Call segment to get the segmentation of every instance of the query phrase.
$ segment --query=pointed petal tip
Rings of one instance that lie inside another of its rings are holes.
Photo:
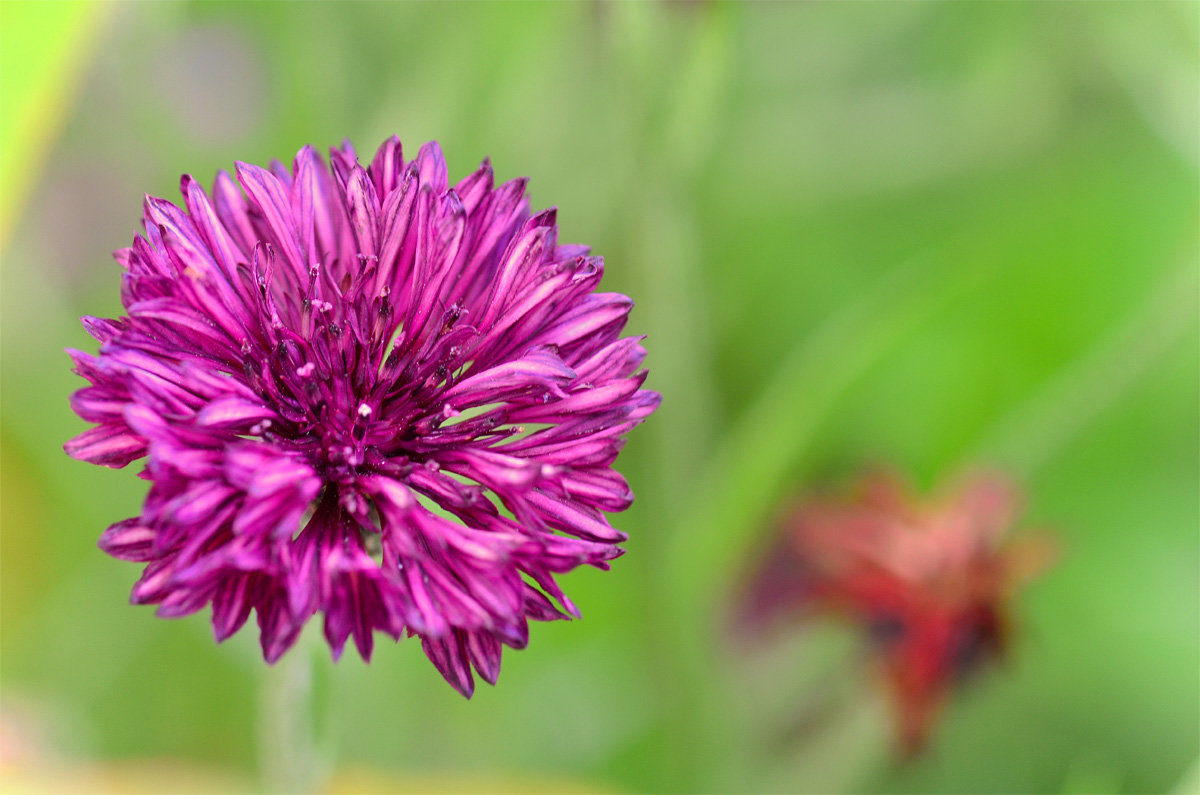
[[[223,643],[233,636],[240,629],[244,622],[239,623],[235,622],[222,623],[214,616],[211,622],[215,642],[219,644]]]
[[[262,648],[264,661],[269,665],[274,666],[287,650],[286,645],[278,643],[268,643],[264,640],[262,643]]]
[[[582,614],[578,607],[569,598],[562,594],[559,601],[573,619],[582,619]]]

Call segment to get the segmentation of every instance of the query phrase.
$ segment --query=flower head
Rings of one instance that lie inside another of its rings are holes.
[[[750,630],[760,629],[782,618],[832,616],[847,619],[863,629],[895,707],[899,747],[910,754],[924,747],[938,712],[955,684],[1007,650],[1011,621],[1009,601],[1016,587],[1050,561],[1050,545],[1042,538],[1007,539],[1020,502],[1015,487],[995,474],[967,479],[940,499],[919,500],[893,475],[866,477],[850,499],[818,498],[799,503],[785,516],[777,542],[763,563],[747,595],[744,615]]]
[[[324,614],[324,634],[336,657],[351,636],[364,659],[372,653],[373,633],[419,635],[426,653],[453,687],[470,696],[474,671],[491,683],[498,676],[502,644],[521,649],[528,641],[528,622],[578,615],[554,578],[584,563],[606,568],[625,538],[603,515],[628,508],[633,494],[612,467],[626,432],[655,410],[660,396],[643,388],[641,340],[620,336],[632,303],[625,295],[596,292],[603,264],[584,247],[557,243],[554,209],[530,215],[522,179],[495,186],[488,162],[451,188],[441,150],[432,142],[407,162],[393,137],[364,169],[349,142],[331,151],[328,168],[309,146],[299,152],[290,171],[276,161],[269,170],[238,162],[237,182],[222,171],[210,195],[189,175],[182,178],[183,207],[148,196],[144,208],[145,234],[121,251],[123,318],[83,318],[84,327],[101,343],[98,356],[71,350],[77,372],[92,384],[74,394],[71,407],[94,426],[65,445],[70,456],[116,468],[145,456],[150,489],[141,513],[104,531],[99,546],[116,557],[148,564],[132,592],[132,602],[157,604],[159,616],[183,616],[210,605],[217,640],[234,634],[255,610],[265,659],[272,663],[292,645],[310,616]]]

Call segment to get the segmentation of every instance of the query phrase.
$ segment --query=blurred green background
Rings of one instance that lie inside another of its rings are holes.
[[[490,155],[501,180],[528,174],[535,206],[559,205],[562,240],[586,242],[607,259],[606,287],[636,298],[631,332],[648,334],[650,385],[666,395],[662,410],[634,434],[619,463],[639,499],[617,522],[631,537],[613,571],[582,570],[562,578],[585,620],[535,626],[530,649],[506,655],[500,683],[465,701],[444,684],[413,641],[379,647],[369,668],[351,656],[335,666],[313,638],[313,679],[317,746],[302,764],[331,772],[331,790],[1193,792],[1200,783],[1200,587],[1197,324],[1200,8],[1196,3],[432,4],[334,3],[6,4],[0,5],[3,237],[1,768],[15,788],[255,788],[305,716],[271,718],[271,678],[303,675],[303,667],[265,668],[251,628],[217,648],[204,616],[166,622],[126,603],[138,567],[105,557],[94,544],[106,524],[137,512],[146,485],[136,477],[67,460],[60,444],[84,427],[66,405],[76,387],[63,346],[91,347],[77,316],[119,314],[119,269],[107,254],[133,238],[144,192],[174,198],[182,171],[206,181],[237,159],[259,163],[351,137],[363,154],[397,132],[408,150],[438,138],[456,178]],[[727,605],[765,539],[779,498],[880,462],[898,466],[926,489],[978,463],[1005,467],[1028,488],[1027,526],[1055,529],[1063,559],[1022,596],[1016,653],[954,699],[930,752],[908,765],[892,759],[883,701],[857,666],[850,630],[825,627],[753,655],[730,641]],[[816,693],[833,693],[834,708],[796,734],[788,730]]]

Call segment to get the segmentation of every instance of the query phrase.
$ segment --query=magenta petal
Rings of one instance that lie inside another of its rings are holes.
[[[627,536],[611,527],[599,512],[568,500],[558,498],[536,489],[526,495],[526,500],[545,517],[548,524],[552,527],[588,539],[613,542],[625,541]]]
[[[357,250],[363,257],[377,257],[379,252],[378,242],[380,233],[379,224],[380,208],[375,189],[363,168],[355,167],[351,173],[351,177],[346,189],[348,215],[357,245]]]
[[[402,145],[398,136],[393,135],[382,144],[376,154],[369,169],[372,180],[378,195],[386,196],[399,188],[400,176],[404,166]]]
[[[502,645],[490,634],[479,632],[466,633],[466,646],[469,657],[473,666],[482,678],[490,684],[495,685],[499,677],[501,660]]]
[[[216,210],[202,187],[189,175],[185,175],[181,183],[181,189],[185,197],[188,211],[198,233],[213,256],[224,277],[228,279],[232,277],[241,258],[241,254],[233,236],[224,226]]]
[[[474,682],[465,646],[464,635],[461,631],[455,631],[453,635],[445,639],[422,638],[422,647],[426,654],[449,684],[467,698],[472,697],[474,690]]]
[[[114,557],[125,560],[143,562],[152,560],[157,556],[154,547],[155,533],[153,529],[143,524],[137,519],[126,519],[111,526],[103,533],[98,543],[101,549]]]
[[[289,611],[286,597],[277,590],[259,601],[256,607],[260,632],[260,641],[265,660],[272,665],[295,643],[308,616],[297,616]]]
[[[440,194],[446,191],[448,183],[448,169],[442,151],[436,141],[431,141],[422,146],[415,161],[423,185],[428,186],[435,194]]]
[[[73,458],[115,468],[120,468],[145,455],[147,448],[144,440],[130,432],[123,423],[106,423],[86,431],[65,444],[63,449]]]
[[[531,395],[539,393],[561,393],[561,387],[575,377],[575,373],[553,353],[545,349],[532,351],[521,359],[496,366],[463,380],[447,391],[443,396],[444,403],[458,407],[465,407],[503,400],[522,395]]]
[[[281,184],[276,176],[261,168],[247,163],[237,162],[237,176],[250,200],[261,213],[272,235],[272,242],[278,245],[282,253],[298,273],[307,273],[307,265],[301,256],[295,220],[290,210],[290,203],[285,186]]]
[[[250,422],[254,422],[265,419],[277,419],[276,413],[268,407],[237,397],[227,397],[218,399],[204,407],[195,418],[198,425],[225,426],[235,426]]]
[[[234,575],[223,580],[217,587],[212,600],[212,623],[216,640],[220,642],[235,634],[246,621],[257,597],[256,575]]]

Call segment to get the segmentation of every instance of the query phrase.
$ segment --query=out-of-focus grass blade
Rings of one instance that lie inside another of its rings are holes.
[[[34,177],[65,118],[102,18],[109,4],[82,0],[77,2],[5,2],[0,8],[0,172],[3,188],[0,192],[0,252],[6,248],[11,230]]]
[[[1001,462],[1028,476],[1053,456],[1090,422],[1114,404],[1160,360],[1184,334],[1193,331],[1197,312],[1197,273],[1194,263],[1190,263],[1168,275],[1127,319],[1071,364],[1053,376],[1042,388],[994,424],[974,453],[966,457],[965,462],[982,461]]]
[[[1074,761],[1067,770],[1060,792],[1064,795],[1084,795],[1088,793],[1116,793],[1124,791],[1121,785],[1121,777],[1110,761],[1106,762],[1090,756],[1084,756]]]
[[[662,154],[677,175],[693,175],[714,150],[719,136],[726,127],[721,113],[727,107],[734,73],[735,37],[738,9],[733,6],[715,6],[699,19],[683,50],[683,61],[676,66],[672,81],[672,91],[666,98]]]
[[[1171,791],[1172,795],[1192,795],[1200,791],[1200,759],[1198,759],[1186,772],[1181,778],[1175,788]]]

